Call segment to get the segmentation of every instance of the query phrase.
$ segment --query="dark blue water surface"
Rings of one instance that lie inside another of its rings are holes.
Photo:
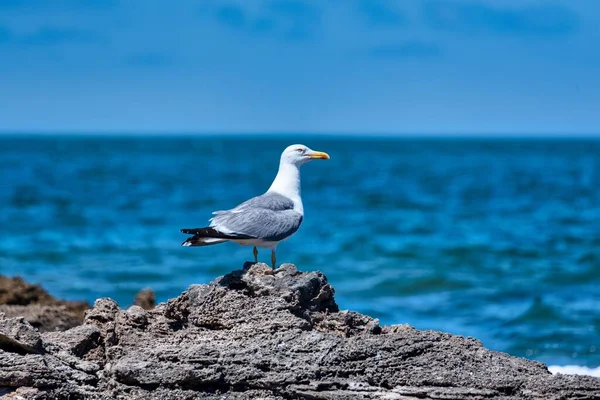
[[[306,137],[124,137],[0,136],[0,272],[43,284],[52,293],[63,298],[92,300],[108,295],[126,307],[140,288],[153,288],[161,302],[180,293],[193,283],[207,282],[252,260],[251,248],[229,244],[200,248],[182,248],[179,228],[205,225],[213,210],[233,207],[240,202],[267,189],[275,175],[281,149],[298,141],[331,154],[331,161],[317,161],[302,167],[305,220],[298,234],[278,247],[278,261],[296,263],[301,270],[321,270],[329,277],[341,308],[357,310],[380,318],[383,323],[408,323],[418,328],[440,330],[477,337],[489,348],[553,364],[600,366],[600,141],[536,140],[381,139]],[[271,255],[264,249],[258,256],[267,263]]]

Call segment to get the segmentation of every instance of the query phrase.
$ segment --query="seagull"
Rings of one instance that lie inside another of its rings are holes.
[[[271,249],[271,260],[272,268],[276,269],[276,246],[282,241],[292,236],[299,228],[303,220],[304,212],[300,191],[300,166],[313,160],[330,158],[327,153],[313,150],[302,144],[296,144],[287,147],[281,155],[278,173],[270,187],[264,194],[251,198],[232,209],[213,212],[214,217],[210,219],[210,226],[202,228],[181,229],[181,233],[193,235],[183,242],[181,246],[204,246],[213,245],[225,242],[233,242],[245,246],[254,246],[253,250],[254,260],[258,263],[258,252],[257,247]]]

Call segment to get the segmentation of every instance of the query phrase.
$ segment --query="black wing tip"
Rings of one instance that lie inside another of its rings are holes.
[[[184,228],[180,230],[181,233],[193,235],[198,235],[202,237],[213,237],[214,234],[215,236],[214,237],[218,237],[223,234],[210,227],[206,227],[202,228]]]
[[[211,227],[206,227],[204,228],[182,229],[181,228],[180,232],[185,234],[196,235],[200,237],[205,237],[219,239],[255,239],[255,237],[247,235],[239,234],[225,234],[216,230]]]
[[[200,233],[198,232],[202,230],[202,228],[184,228],[179,230],[181,231],[179,232],[186,234],[190,234],[194,235]]]

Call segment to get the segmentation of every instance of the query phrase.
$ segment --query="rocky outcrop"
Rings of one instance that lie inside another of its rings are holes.
[[[22,317],[40,332],[63,331],[81,325],[84,319],[85,312],[91,308],[89,303],[82,301],[70,301],[60,300],[51,295],[39,285],[31,285],[18,276],[12,278],[0,276],[0,312],[7,317]],[[154,308],[155,304],[155,293],[150,289],[145,289],[137,293],[133,304],[138,305],[147,310]]]
[[[25,319],[0,317],[0,390],[7,398],[44,399],[64,398],[109,399],[404,399],[593,399],[600,397],[600,378],[550,374],[543,364],[487,350],[477,340],[433,331],[419,331],[407,325],[380,326],[377,320],[351,311],[339,311],[326,277],[319,272],[303,273],[288,263],[274,272],[264,264],[249,265],[242,270],[235,271],[206,285],[194,285],[180,296],[149,311],[135,305],[123,311],[111,299],[99,299],[86,314],[84,324],[63,332],[38,333]]]
[[[28,284],[22,279],[18,277],[11,278],[0,276],[0,312],[9,317],[23,317],[34,327],[43,332],[68,329],[80,325],[83,321],[85,311],[91,306],[87,302],[75,301],[64,301],[56,299],[40,286]]]

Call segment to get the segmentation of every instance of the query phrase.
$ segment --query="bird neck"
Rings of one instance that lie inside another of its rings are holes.
[[[288,162],[281,162],[279,168],[278,172],[272,184],[268,190],[268,192],[274,192],[284,196],[290,199],[294,202],[294,210],[302,214],[303,214],[303,207],[301,199],[301,195],[300,172],[299,167]]]

